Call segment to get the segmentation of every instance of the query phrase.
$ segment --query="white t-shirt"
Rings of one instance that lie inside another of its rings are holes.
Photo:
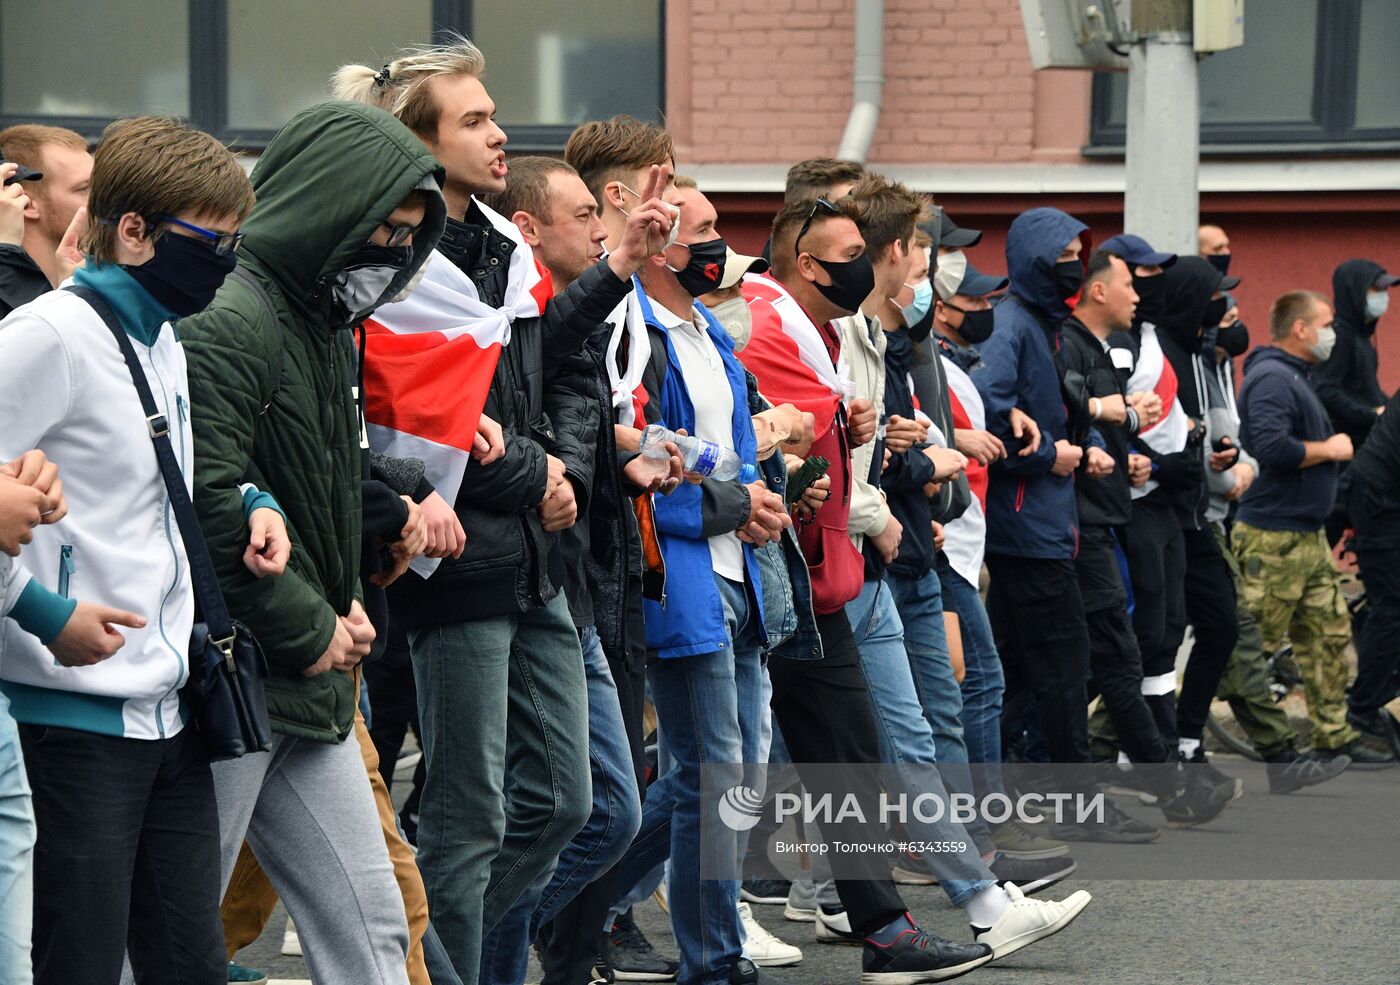
[[[981,502],[975,494],[967,509],[961,516],[945,525],[944,553],[951,567],[972,586],[978,586],[983,559],[986,536],[986,519]],[[955,362],[941,355],[951,393],[964,409],[974,430],[985,430],[985,411],[981,397],[968,374]]]
[[[722,358],[709,334],[704,316],[693,310],[691,319],[683,319],[653,301],[653,313],[669,332],[695,412],[695,436],[734,451],[732,435],[734,407],[733,396]],[[708,538],[712,567],[717,574],[739,583],[745,582],[743,547],[734,531]]]

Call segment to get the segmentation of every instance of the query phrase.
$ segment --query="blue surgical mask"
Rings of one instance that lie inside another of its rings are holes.
[[[1387,311],[1389,302],[1389,294],[1387,290],[1377,292],[1368,292],[1366,299],[1366,313],[1369,320],[1377,320]]]
[[[913,302],[900,309],[906,325],[912,327],[918,323],[927,315],[931,308],[933,300],[933,289],[930,280],[924,279],[913,285],[906,284],[905,287],[911,287],[914,293]]]

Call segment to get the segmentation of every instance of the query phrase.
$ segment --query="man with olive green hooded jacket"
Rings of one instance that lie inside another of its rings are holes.
[[[392,116],[373,107],[335,103],[308,108],[279,131],[251,175],[259,202],[248,220],[238,268],[206,311],[180,322],[198,411],[192,422],[200,453],[195,476],[195,502],[231,613],[256,634],[268,657],[267,698],[275,735],[272,751],[214,764],[225,886],[244,835],[297,924],[313,980],[404,983],[408,927],[358,744],[344,742],[352,729],[358,694],[354,668],[375,635],[361,604],[362,432],[353,330],[372,310],[404,290],[441,235],[446,210],[438,186],[442,170],[423,144]],[[283,577],[258,581],[242,570],[241,509],[223,488],[253,475],[285,509],[294,554]],[[390,248],[388,226],[414,226],[411,240]]]

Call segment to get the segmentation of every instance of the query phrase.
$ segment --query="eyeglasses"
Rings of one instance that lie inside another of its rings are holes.
[[[419,226],[407,224],[393,225],[386,220],[380,222],[379,226],[390,231],[385,245],[389,247],[398,247],[409,241],[418,231]]]
[[[219,256],[225,256],[239,249],[244,237],[243,232],[223,233],[205,228],[179,219],[169,215],[157,215],[157,219],[193,232],[209,241],[214,253]]]
[[[826,198],[822,197],[814,201],[794,241],[795,257],[801,257],[801,252],[799,245],[801,240],[810,229],[818,210],[823,210],[830,215],[840,215],[840,209]]]

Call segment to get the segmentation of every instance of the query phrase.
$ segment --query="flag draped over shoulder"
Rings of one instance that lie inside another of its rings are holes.
[[[801,306],[781,284],[766,275],[749,274],[744,277],[742,292],[750,306],[753,329],[748,343],[737,355],[757,379],[760,391],[775,403],[789,402],[814,415],[817,435],[824,434],[834,421],[837,407],[855,396],[855,389],[842,352],[834,366],[819,329]]]
[[[612,328],[607,346],[605,363],[609,378],[612,402],[616,423],[641,429],[645,427],[644,409],[649,399],[641,380],[650,357],[650,344],[647,326],[642,313],[637,291],[635,287],[607,318]],[[619,369],[619,351],[625,343],[626,371]]]
[[[497,309],[481,301],[472,281],[449,259],[436,251],[429,257],[421,280],[405,300],[382,306],[363,325],[365,348],[364,366],[365,414],[371,448],[389,456],[423,460],[426,478],[449,504],[456,500],[501,349],[509,343],[514,320],[540,316],[552,292],[551,280],[513,224],[483,206],[482,211],[494,227],[517,244],[512,252],[503,307]],[[439,559],[418,558],[412,568],[426,578],[436,568]]]

